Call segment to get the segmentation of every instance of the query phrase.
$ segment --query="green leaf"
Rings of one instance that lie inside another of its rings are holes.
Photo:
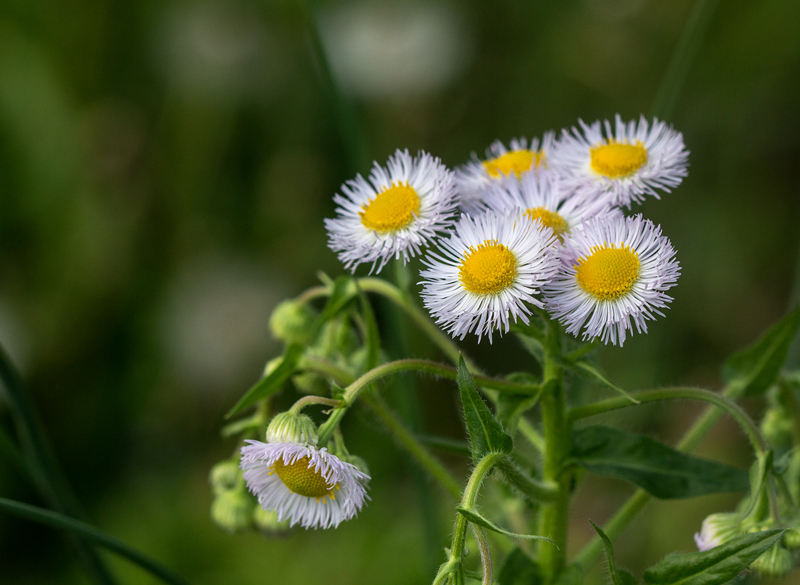
[[[555,585],[584,585],[584,574],[583,570],[579,564],[572,564],[567,566],[555,582]]]
[[[687,455],[648,437],[604,426],[591,426],[574,431],[572,456],[579,465],[596,474],[628,480],[643,488],[656,497],[664,499],[685,498],[719,492],[747,491],[749,485],[747,472],[727,465]]]
[[[612,543],[606,535],[597,525],[590,521],[603,542],[607,559],[610,577],[613,585],[636,585],[638,582],[630,573],[624,570],[619,570],[616,566],[614,556]]]
[[[457,504],[456,508],[459,513],[472,523],[483,527],[494,532],[502,534],[506,536],[518,539],[527,540],[547,541],[555,545],[554,541],[549,538],[543,536],[519,534],[508,531],[498,526],[483,516],[474,509],[465,507]]]
[[[361,310],[364,320],[366,331],[366,340],[367,354],[365,367],[365,371],[369,371],[373,369],[378,365],[380,346],[380,336],[375,317],[374,312],[365,294],[356,280],[355,282],[358,293],[360,302]]]
[[[512,438],[507,434],[479,395],[473,379],[466,366],[462,356],[460,354],[457,375],[457,380],[469,435],[473,461],[477,463],[483,456],[489,453],[510,453],[513,448]]]
[[[771,450],[767,452],[759,455],[749,471],[750,494],[743,503],[741,517],[744,518],[748,516],[758,504],[762,497],[764,485],[768,481],[770,473],[773,467],[774,456],[774,452]]]
[[[224,417],[229,418],[259,401],[268,397],[279,391],[285,382],[296,370],[297,363],[303,354],[305,347],[297,343],[293,343],[287,347],[280,363],[271,373],[263,378],[248,390],[244,395]]]
[[[781,538],[784,530],[770,530],[740,536],[707,551],[681,554],[674,553],[669,555],[657,564],[644,572],[644,581],[650,585],[722,585],[735,577]]]
[[[632,404],[638,404],[639,402],[624,390],[610,381],[605,376],[598,367],[585,360],[572,361],[562,360],[565,367],[577,373],[594,380],[618,393],[629,400]]]
[[[520,548],[515,548],[506,558],[497,576],[497,580],[500,585],[541,585],[543,580],[538,567]]]
[[[780,320],[752,345],[745,349],[732,355],[723,365],[721,375],[726,382],[742,384],[744,395],[751,396],[761,394],[775,382],[780,372],[790,346],[800,327],[800,306],[796,308]]]
[[[323,324],[330,320],[338,314],[354,297],[357,293],[356,287],[351,276],[341,276],[336,278],[333,284],[331,293],[325,305],[314,326],[315,334]]]

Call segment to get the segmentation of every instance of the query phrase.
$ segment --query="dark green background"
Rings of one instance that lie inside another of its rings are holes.
[[[143,0],[4,0],[0,5],[0,339],[23,369],[58,456],[95,524],[171,565],[194,583],[423,583],[431,581],[452,523],[452,503],[434,486],[433,546],[423,535],[424,520],[410,466],[366,412],[354,411],[344,423],[350,449],[369,460],[373,478],[370,507],[336,531],[300,531],[279,542],[252,535],[228,536],[209,523],[207,471],[235,447],[218,439],[222,416],[279,350],[265,326],[273,305],[315,283],[316,270],[338,275],[343,268],[327,247],[322,218],[333,215],[332,195],[346,178],[369,169],[347,152],[357,135],[342,137],[334,106],[319,77],[298,3],[289,0],[190,2]],[[677,383],[718,387],[718,367],[726,355],[751,341],[790,306],[797,262],[800,179],[800,4],[795,0],[719,1],[670,119],[691,149],[689,178],[674,192],[640,206],[676,246],[683,271],[667,316],[620,348],[603,348],[599,358],[612,377],[628,390]],[[382,22],[375,49],[360,51],[366,60],[380,56],[424,7],[435,6],[431,55],[453,50],[455,68],[434,75],[425,86],[407,80],[378,94],[346,93],[369,160],[384,161],[396,148],[425,149],[454,167],[492,142],[569,126],[577,121],[648,114],[694,2],[682,0],[585,0],[578,2],[462,2],[389,5],[347,13],[345,22]],[[692,550],[691,536],[705,515],[732,506],[736,498],[705,498],[653,505],[618,542],[618,562],[638,572],[672,549]],[[0,516],[0,582],[21,584],[85,582],[59,533]],[[588,519],[602,523],[633,489],[620,482],[587,477],[572,509],[574,550],[594,534]],[[693,404],[678,404],[615,414],[610,422],[674,441],[698,410]],[[454,383],[416,382],[426,432],[461,436]],[[468,349],[491,373],[524,367],[525,353],[511,337]],[[751,455],[737,430],[726,421],[707,441],[702,453],[742,467]],[[0,496],[41,504],[35,492],[0,459]],[[152,583],[152,579],[121,561],[111,561],[123,583]],[[346,5],[332,0],[319,7],[330,22]],[[413,355],[429,355],[426,344],[412,336]],[[450,458],[454,471],[465,471],[466,460]],[[392,63],[373,65],[392,79]],[[0,421],[10,422],[0,402]],[[757,417],[762,405],[747,404]]]

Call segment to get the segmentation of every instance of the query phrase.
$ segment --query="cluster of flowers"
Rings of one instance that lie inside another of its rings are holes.
[[[621,210],[679,185],[687,173],[688,153],[681,134],[660,120],[623,122],[618,115],[614,124],[598,122],[563,131],[557,140],[553,132],[546,133],[542,141],[512,140],[509,149],[499,141],[490,146],[484,161],[477,157],[453,173],[436,158],[422,151],[413,159],[407,151],[397,151],[383,168],[376,163],[367,180],[360,175],[344,184],[335,198],[337,218],[326,220],[330,247],[353,272],[363,262],[379,272],[391,258],[409,260],[431,243],[439,250],[423,257],[422,300],[438,324],[453,336],[463,339],[468,332],[492,338],[493,331],[508,332],[511,319],[528,323],[532,305],[545,310],[572,334],[622,345],[628,331],[647,332],[646,324],[672,300],[665,292],[675,284],[680,271],[674,248],[658,226],[638,215],[627,218]]]

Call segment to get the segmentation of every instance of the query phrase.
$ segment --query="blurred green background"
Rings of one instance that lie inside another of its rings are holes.
[[[320,35],[358,132],[343,136],[310,45],[301,6],[296,1],[4,0],[0,5],[0,340],[22,369],[60,462],[95,524],[174,568],[194,583],[429,583],[442,559],[453,516],[452,503],[436,486],[422,496],[411,465],[367,412],[355,411],[344,422],[349,448],[369,461],[373,500],[359,517],[334,531],[295,531],[286,539],[269,540],[256,534],[228,536],[209,522],[208,469],[236,446],[218,437],[224,412],[259,377],[265,362],[280,351],[266,324],[275,303],[314,284],[317,269],[337,276],[343,269],[327,245],[322,219],[333,215],[332,196],[342,182],[400,148],[428,150],[453,168],[492,142],[620,115],[628,120],[649,113],[694,1],[685,0],[322,2],[315,6]],[[613,379],[631,390],[675,383],[718,387],[718,367],[727,354],[749,343],[797,299],[796,267],[800,240],[800,4],[795,0],[725,1],[715,9],[670,119],[691,149],[689,178],[675,192],[642,205],[640,211],[660,225],[677,249],[683,272],[669,314],[620,348],[603,348],[599,358]],[[736,496],[653,503],[618,543],[619,563],[637,572],[670,550],[693,550],[692,535],[705,515],[735,504]],[[0,515],[0,583],[86,583],[59,532]],[[586,476],[573,504],[572,551],[593,535],[589,519],[602,523],[633,490],[620,482]],[[408,378],[422,405],[423,431],[462,437],[453,384]],[[678,404],[615,414],[613,422],[673,442],[699,411],[694,404]],[[512,336],[488,345],[463,344],[489,372],[500,373],[524,367],[528,359]],[[749,447],[733,425],[725,422],[705,442],[702,454],[745,467],[750,461]],[[0,496],[43,505],[33,489],[0,458]],[[112,556],[107,557],[123,583],[155,583],[151,577]],[[430,348],[411,332],[412,355],[431,356]],[[456,473],[466,470],[466,460],[446,458]],[[438,515],[425,514],[424,497],[431,498]],[[0,424],[11,422],[0,397]],[[363,139],[363,156],[347,147]],[[600,568],[590,575],[594,583],[606,578]],[[762,403],[745,405],[758,417]]]

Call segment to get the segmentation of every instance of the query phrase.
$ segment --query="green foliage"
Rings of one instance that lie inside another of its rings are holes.
[[[473,379],[466,366],[462,356],[459,356],[457,382],[460,392],[472,453],[473,462],[477,463],[483,456],[489,453],[510,453],[513,448],[512,438],[507,434],[479,395]]]
[[[562,362],[564,367],[582,376],[598,382],[602,385],[607,387],[615,391],[635,404],[639,404],[637,400],[631,396],[624,390],[609,380],[597,366],[584,359],[574,360],[575,361],[564,359]]]
[[[496,578],[500,585],[540,585],[543,581],[538,566],[519,548],[514,548],[506,558]]]
[[[498,526],[480,514],[477,510],[460,505],[456,506],[457,511],[471,522],[482,527],[492,531],[512,538],[524,540],[531,540],[546,541],[556,545],[551,539],[543,536],[513,533]]]
[[[516,431],[521,416],[527,411],[531,409],[538,403],[541,392],[533,396],[522,395],[506,393],[500,393],[497,398],[497,418],[509,434],[513,435]],[[539,378],[531,374],[524,372],[515,372],[506,376],[506,380],[516,382],[534,385],[540,383]]]
[[[628,480],[643,488],[656,497],[664,499],[685,498],[719,492],[741,491],[748,489],[748,475],[745,471],[715,462],[694,457],[680,452],[648,437],[604,426],[592,426],[574,431],[572,457],[581,466],[596,474]]]
[[[380,336],[374,313],[365,293],[361,289],[356,282],[362,314],[364,319],[365,327],[365,337],[366,355],[364,371],[368,371],[376,367],[379,361],[380,345]]]
[[[591,522],[602,541],[604,546],[608,565],[609,573],[613,585],[637,585],[637,580],[631,574],[623,569],[618,569],[615,562],[612,543],[603,531],[593,522]]]
[[[722,585],[735,577],[781,538],[784,530],[771,530],[739,536],[708,551],[680,554],[674,553],[669,555],[657,564],[647,569],[644,573],[645,584],[654,585]]]
[[[800,324],[800,307],[797,307],[771,327],[765,334],[749,347],[732,355],[723,365],[721,373],[724,380],[730,384],[738,384],[742,386],[744,395],[749,396],[759,395],[765,391],[776,381],[790,346],[798,331]]]

